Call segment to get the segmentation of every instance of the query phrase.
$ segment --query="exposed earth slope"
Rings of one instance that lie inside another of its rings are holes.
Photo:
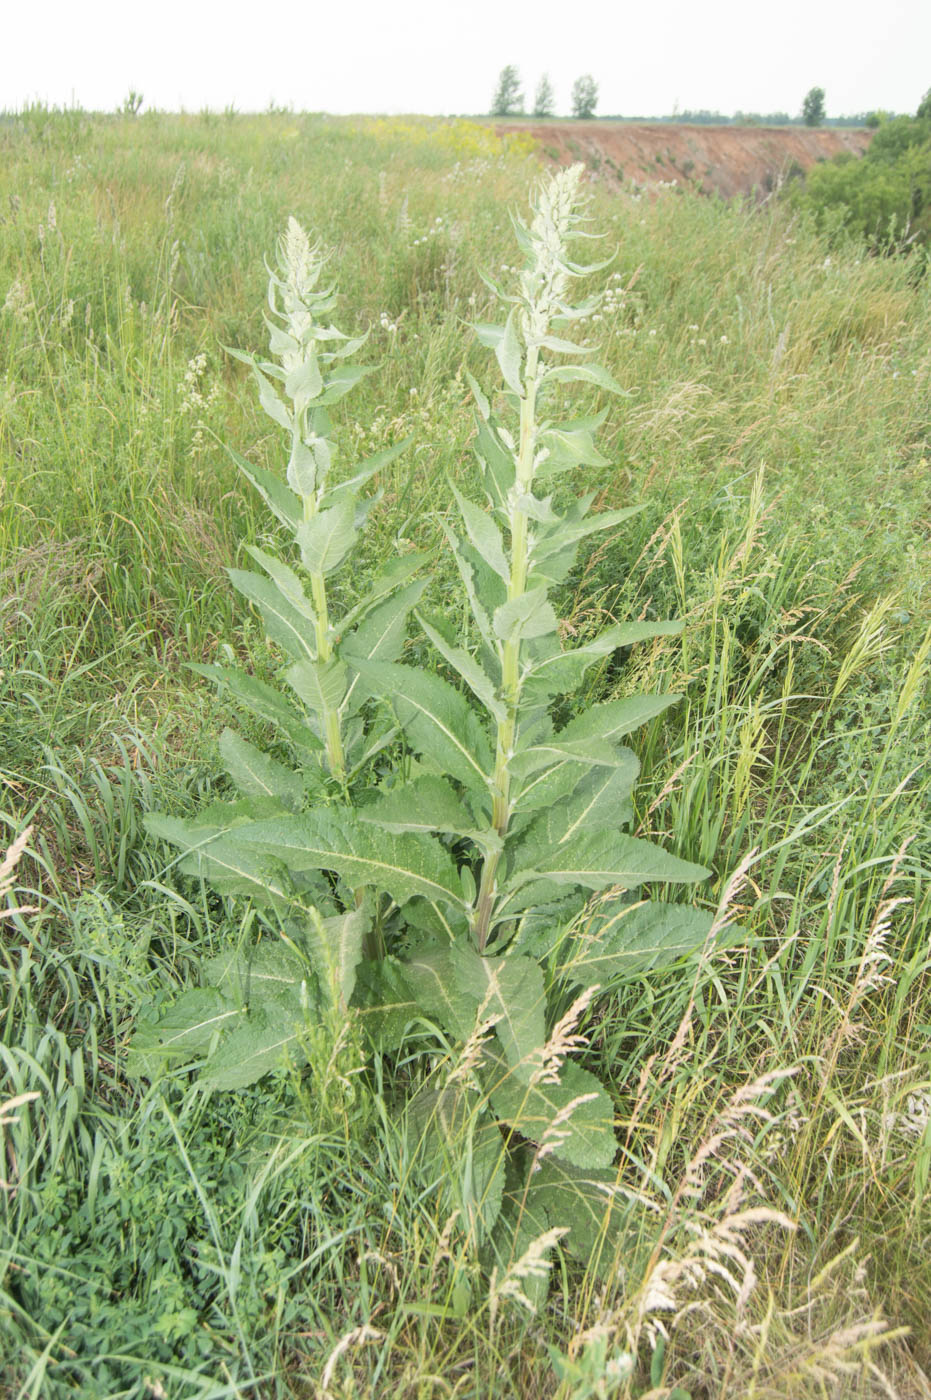
[[[598,122],[509,122],[496,128],[501,133],[523,130],[535,136],[546,159],[562,164],[581,159],[608,181],[628,182],[654,187],[671,182],[728,197],[769,192],[793,167],[804,169],[846,151],[861,156],[867,148],[873,132],[860,128],[748,127]]]

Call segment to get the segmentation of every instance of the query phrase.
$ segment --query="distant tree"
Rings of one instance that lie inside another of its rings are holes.
[[[544,117],[553,116],[555,102],[555,93],[548,74],[544,74],[539,81],[534,98],[533,111],[533,116]]]
[[[513,65],[507,65],[501,71],[492,101],[491,115],[504,116],[518,112],[522,112],[524,99],[517,67]]]
[[[825,121],[825,90],[820,87],[812,87],[805,96],[802,106],[802,116],[806,125],[810,127],[820,126]]]
[[[120,111],[124,116],[133,116],[137,115],[141,108],[143,103],[143,95],[131,88],[128,94],[124,99]]]
[[[591,75],[583,75],[577,79],[572,88],[572,107],[573,115],[578,119],[587,120],[593,116],[598,100],[598,87]]]
[[[926,119],[931,119],[931,88],[925,92],[922,100],[917,109],[915,117],[921,120]]]

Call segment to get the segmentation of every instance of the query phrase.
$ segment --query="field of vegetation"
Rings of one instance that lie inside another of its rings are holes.
[[[607,409],[597,462],[559,479],[557,497],[596,491],[598,509],[644,508],[588,547],[553,595],[566,643],[627,619],[683,619],[684,629],[611,654],[588,672],[572,706],[668,690],[684,696],[629,739],[641,764],[630,829],[713,875],[668,897],[727,913],[732,930],[697,957],[605,983],[580,1014],[571,1055],[609,1087],[618,1147],[604,1215],[589,1222],[588,1266],[556,1244],[494,1258],[475,1249],[446,1187],[473,1141],[453,1142],[444,1165],[414,1149],[405,1104],[462,1052],[420,1016],[393,1049],[308,1029],[302,1055],[244,1089],[207,1092],[187,1064],[140,1076],[129,1050],[142,1013],[201,984],[205,962],[272,936],[263,911],[194,877],[143,823],[154,812],[184,818],[231,792],[217,744],[225,725],[244,729],[229,696],[190,666],[234,663],[270,680],[281,656],[225,572],[286,538],[226,450],[284,477],[287,453],[246,368],[223,347],[265,352],[265,268],[292,213],[332,251],[339,328],[370,337],[359,357],[376,368],[331,413],[343,464],[412,440],[373,480],[381,491],[359,550],[332,587],[345,609],[380,568],[418,548],[432,561],[423,606],[464,641],[470,634],[445,530],[458,520],[449,484],[480,500],[469,373],[500,398],[500,373],[469,326],[500,318],[483,273],[508,291],[522,260],[508,211],[525,212],[540,169],[535,153],[482,127],[292,115],[91,117],[35,109],[0,121],[0,853],[31,827],[15,873],[7,861],[0,970],[0,1394],[10,1400],[121,1397],[635,1397],[639,1400],[931,1396],[931,778],[931,473],[931,292],[923,253],[879,258],[775,202],[759,208],[669,193],[653,200],[591,188],[592,257],[615,259],[582,286],[605,296],[576,331],[627,393],[613,398],[591,383],[559,385],[566,414]],[[412,618],[404,656],[450,676]]]

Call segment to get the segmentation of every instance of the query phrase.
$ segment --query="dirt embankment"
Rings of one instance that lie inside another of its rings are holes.
[[[726,197],[769,193],[791,169],[804,169],[846,151],[861,156],[868,146],[873,132],[856,128],[829,129],[634,124],[597,122],[537,123],[509,122],[496,128],[500,134],[522,130],[536,137],[544,158],[563,165],[581,160],[608,182],[629,183],[656,188],[673,183]]]

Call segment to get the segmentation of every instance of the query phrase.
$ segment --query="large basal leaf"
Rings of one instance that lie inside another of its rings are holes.
[[[241,1013],[239,1005],[232,1002],[214,987],[186,989],[169,1007],[163,1009],[154,1005],[142,1007],[137,1018],[135,1031],[129,1046],[126,1071],[130,1076],[151,1076],[166,1065],[181,1064],[206,1055],[218,1036],[239,1020]]]
[[[296,1014],[308,997],[307,987],[308,969],[302,957],[284,940],[265,939],[248,950],[230,949],[204,963],[204,975],[207,981],[228,999],[243,1008],[257,1008],[272,1004],[278,1006],[289,998]]]
[[[303,1016],[295,1014],[289,1002],[282,1002],[279,1008],[269,1004],[242,1016],[236,1026],[222,1038],[216,1051],[210,1058],[201,1075],[201,1081],[207,1089],[228,1090],[247,1087],[268,1073],[280,1067],[287,1059],[302,1065],[306,1058],[300,1044],[300,1036],[305,1027]]]
[[[242,793],[262,795],[279,799],[285,806],[296,809],[300,806],[304,792],[304,785],[301,775],[287,768],[229,729],[222,732],[219,744],[220,753],[228,774]]]
[[[599,1080],[574,1062],[563,1065],[558,1084],[540,1083],[533,1087],[516,1074],[504,1059],[486,1052],[486,1082],[492,1105],[498,1116],[525,1137],[538,1144],[545,1140],[554,1143],[560,1158],[580,1167],[607,1167],[613,1161],[617,1148],[613,1127],[613,1110],[611,1102]]]
[[[368,909],[360,907],[330,918],[310,917],[306,934],[312,960],[319,973],[320,983],[332,1005],[347,1006],[355,988],[356,970],[361,958],[364,935],[371,921]]]
[[[537,1165],[536,1170],[506,1190],[504,1205],[528,1222],[528,1227],[536,1236],[552,1228],[568,1229],[562,1244],[574,1257],[593,1267],[602,1276],[616,1269],[624,1229],[634,1208],[616,1189],[615,1171],[576,1167],[555,1157],[550,1157]]]
[[[399,723],[407,734],[412,748],[470,788],[487,791],[492,759],[488,738],[479,720],[464,697],[440,677],[397,664],[366,663],[357,667],[374,694],[392,699]]]
[[[477,1003],[477,1018],[481,1021],[493,1016],[496,1020],[495,1033],[503,1048],[508,1065],[518,1078],[526,1081],[539,1066],[545,1038],[545,993],[542,969],[535,960],[518,955],[502,956],[481,956],[469,946],[455,947],[452,962],[452,979],[454,994],[464,1002]]]
[[[404,975],[402,966],[394,958],[385,958],[375,961],[361,961],[357,966],[352,1012],[355,1021],[361,1028],[369,1041],[383,1051],[390,1052],[400,1048],[410,1024],[423,1015],[422,1011]]]
[[[452,943],[418,953],[404,960],[400,969],[414,1000],[428,1018],[437,1022],[455,1038],[461,1041],[467,1040],[478,1023],[478,1012],[481,998],[479,990],[463,990],[456,980],[457,963],[467,951]]]
[[[438,841],[412,834],[393,835],[361,822],[352,810],[331,808],[256,823],[236,835],[255,851],[282,862],[294,870],[329,870],[338,873],[353,890],[369,886],[385,892],[400,904],[415,896],[457,904],[462,903],[459,876],[447,852]]]
[[[463,1086],[448,1086],[435,1090],[428,1085],[416,1093],[407,1106],[406,1121],[408,1144],[420,1159],[429,1176],[437,1182],[441,1200],[437,1218],[448,1219],[453,1210],[459,1210],[475,1244],[480,1247],[495,1226],[503,1197],[506,1171],[503,1139],[494,1121],[482,1111],[474,1095],[468,1093]]]
[[[681,905],[653,901],[611,908],[605,912],[597,910],[580,928],[573,938],[563,944],[559,963],[560,973],[569,983],[585,986],[598,985],[604,987],[613,982],[640,976],[700,952],[707,944],[715,916],[708,911]]]

